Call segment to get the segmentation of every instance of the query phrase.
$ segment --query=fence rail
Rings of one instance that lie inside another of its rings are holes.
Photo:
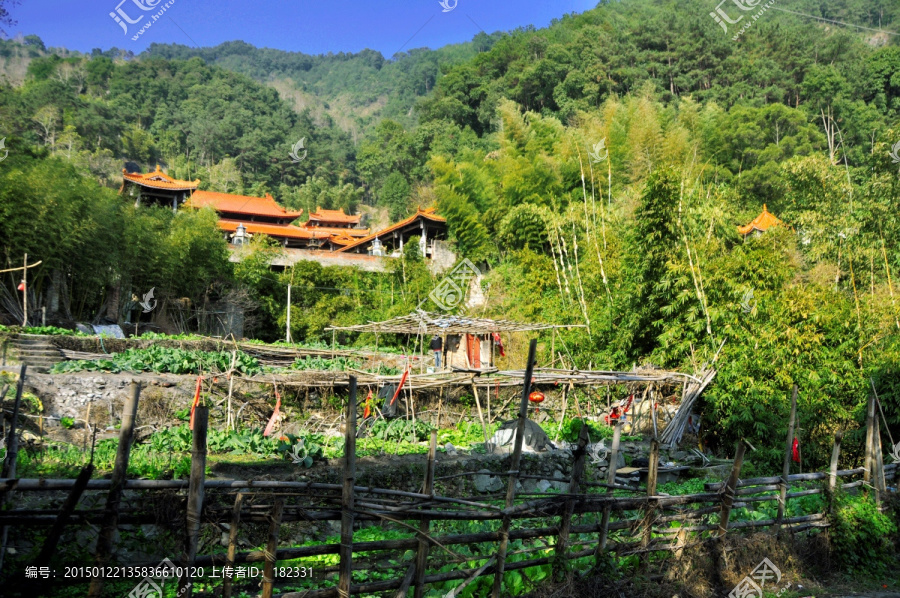
[[[670,496],[656,492],[659,448],[654,440],[645,488],[624,490],[614,484],[621,424],[615,428],[606,484],[588,483],[584,478],[588,426],[582,427],[568,482],[571,493],[521,493],[515,487],[521,443],[517,441],[507,476],[510,482],[505,502],[439,495],[434,492],[435,436],[426,459],[424,493],[362,486],[355,483],[354,425],[346,425],[343,484],[283,481],[206,480],[204,476],[206,414],[200,410],[195,421],[191,480],[124,480],[132,424],[122,426],[123,451],[111,480],[16,479],[0,478],[0,497],[8,501],[14,493],[68,493],[61,510],[15,509],[0,511],[0,527],[99,525],[106,540],[97,552],[98,564],[110,559],[117,525],[143,523],[173,523],[184,531],[186,548],[180,564],[201,567],[265,563],[262,596],[272,596],[276,562],[340,553],[339,565],[322,570],[336,587],[281,594],[283,598],[320,598],[380,592],[406,596],[408,590],[420,597],[427,585],[456,580],[468,584],[479,577],[494,576],[493,596],[498,596],[503,573],[550,565],[555,578],[566,576],[569,562],[610,553],[620,556],[676,553],[696,543],[720,539],[729,532],[767,528],[796,532],[830,525],[822,512],[788,517],[782,502],[777,517],[756,521],[731,521],[733,510],[769,501],[789,500],[822,493],[842,479],[844,488],[868,485],[879,501],[890,489],[886,482],[897,478],[897,464],[883,465],[878,454],[866,455],[872,469],[837,470],[841,437],[836,438],[830,471],[740,480],[745,443],[739,443],[732,470],[726,481],[706,484],[703,493]],[[296,521],[341,521],[341,543],[278,548],[280,523]],[[361,521],[387,522],[409,530],[412,537],[362,542],[353,540],[354,523]],[[229,550],[222,554],[196,554],[202,525],[229,524]],[[239,526],[256,522],[270,525],[266,549],[238,552],[236,544]],[[436,522],[485,521],[500,524],[497,530],[474,533],[432,535]],[[112,497],[103,508],[75,509],[85,492],[100,492]],[[353,572],[376,570],[393,572],[393,579],[353,584]],[[415,550],[414,561],[388,563],[370,553],[395,554]],[[351,380],[346,420],[352,424],[356,411],[356,380]],[[495,544],[479,555],[457,554],[454,546]],[[545,545],[510,551],[510,541],[543,539]],[[519,415],[519,439],[524,424],[529,386],[526,379]],[[89,596],[99,596],[103,580],[93,579]],[[827,482],[820,487],[791,489],[791,485]],[[140,389],[136,384],[131,409],[135,409]],[[871,447],[880,445],[876,424]],[[51,555],[55,546],[44,545],[42,555]],[[459,567],[453,571],[437,571],[450,563]],[[58,542],[59,533],[48,535],[48,542]],[[191,580],[181,579],[189,596]],[[228,582],[225,595],[232,593]]]

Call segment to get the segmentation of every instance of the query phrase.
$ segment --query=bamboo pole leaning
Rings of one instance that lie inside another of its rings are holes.
[[[342,493],[341,520],[340,569],[338,589],[338,595],[342,598],[350,596],[352,576],[353,535],[355,500],[354,492],[356,473],[356,418],[357,380],[355,376],[351,376],[345,423],[344,465],[343,472],[344,479]]]

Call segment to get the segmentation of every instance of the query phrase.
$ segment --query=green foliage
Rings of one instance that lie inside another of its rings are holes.
[[[60,420],[60,425],[65,429],[70,429],[74,428],[75,422],[74,418],[64,416]]]
[[[580,418],[566,418],[563,423],[560,430],[560,438],[571,443],[577,441],[583,426],[586,423],[589,429],[589,437],[591,442],[598,442],[602,439],[612,438],[613,434],[613,429],[609,426],[590,421],[586,421]]]
[[[44,335],[59,335],[82,336],[91,336],[77,330],[73,330],[51,326],[40,326],[38,327],[27,327],[22,330],[27,334]]]
[[[52,374],[79,371],[108,371],[112,372],[129,371],[133,372],[150,371],[160,373],[185,374],[197,374],[201,372],[227,371],[231,367],[232,353],[227,351],[214,352],[192,351],[155,345],[145,349],[132,348],[120,353],[111,354],[110,358],[91,361],[83,360],[66,361],[55,364],[51,370]],[[239,351],[235,363],[235,370],[246,375],[253,375],[263,371],[256,358]]]
[[[850,497],[839,492],[835,497],[829,515],[831,526],[829,533],[833,553],[840,566],[849,572],[876,575],[882,574],[889,567],[895,567],[897,557],[891,538],[897,531],[897,527],[887,514],[881,513],[872,499],[867,496]]]
[[[345,357],[328,358],[312,357],[298,357],[291,366],[291,369],[300,370],[348,371],[354,369],[359,369],[361,365],[360,361]]]
[[[389,441],[408,440],[413,442],[427,440],[430,436],[430,432],[435,429],[431,424],[417,419],[414,423],[412,420],[396,419],[388,421],[379,418],[371,427],[369,432],[371,437],[385,441]]]

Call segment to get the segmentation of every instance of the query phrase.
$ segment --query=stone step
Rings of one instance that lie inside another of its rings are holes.
[[[53,347],[27,348],[23,348],[19,347],[17,351],[21,354],[34,355],[45,355],[62,356],[61,352],[57,349]]]

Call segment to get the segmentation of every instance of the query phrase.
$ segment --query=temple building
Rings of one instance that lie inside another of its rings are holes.
[[[361,253],[376,256],[398,257],[401,253],[404,245],[413,236],[419,236],[419,246],[422,254],[426,259],[434,257],[436,249],[436,241],[447,240],[447,228],[446,219],[435,214],[435,208],[422,209],[418,208],[416,213],[404,220],[375,233],[364,237],[337,250],[339,252]]]
[[[200,181],[184,181],[175,179],[162,172],[158,164],[156,170],[145,174],[137,173],[130,173],[123,169],[123,184],[120,190],[120,194],[129,198],[134,198],[136,207],[143,205],[159,205],[176,210],[198,188]]]
[[[782,221],[768,211],[766,205],[764,204],[762,213],[747,225],[737,227],[738,232],[742,235],[745,240],[749,235],[758,236],[767,230],[772,227],[782,224]]]

